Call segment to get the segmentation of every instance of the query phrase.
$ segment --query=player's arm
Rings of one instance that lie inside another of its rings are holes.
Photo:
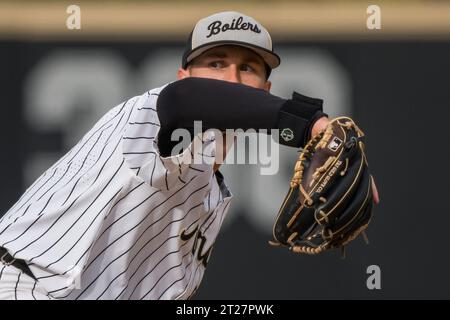
[[[245,85],[211,79],[190,77],[171,83],[162,90],[157,101],[157,108],[161,126],[158,142],[160,150],[163,154],[170,154],[172,144],[170,140],[171,134],[176,128],[185,128],[193,132],[194,121],[202,120],[202,129],[205,131],[212,128],[221,130],[232,129],[253,129],[257,130],[266,129],[270,133],[270,129],[279,129],[281,134],[284,128],[289,128],[293,134],[292,140],[286,141],[280,138],[280,143],[290,146],[297,147],[303,146],[310,136],[313,125],[317,120],[325,116],[322,109],[322,100],[307,97],[294,93],[293,98],[288,100],[275,96],[261,89],[256,89]]]

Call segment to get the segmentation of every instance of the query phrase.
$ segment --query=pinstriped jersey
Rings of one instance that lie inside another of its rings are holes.
[[[0,246],[5,247],[16,258],[25,260],[36,277],[52,297],[72,299],[187,299],[193,294],[201,281],[215,240],[232,198],[220,172],[214,173],[211,161],[188,161],[200,153],[202,158],[215,156],[214,132],[208,131],[202,136],[199,151],[192,144],[177,156],[161,157],[157,145],[157,137],[160,126],[156,110],[158,95],[164,86],[131,99],[113,108],[65,155],[37,179],[0,221]]]

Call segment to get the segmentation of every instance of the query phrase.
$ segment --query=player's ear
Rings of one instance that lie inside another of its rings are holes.
[[[190,75],[189,70],[185,69],[179,68],[177,74],[177,79],[180,80],[185,78],[190,77]]]
[[[267,80],[264,85],[263,88],[265,91],[270,92],[272,82],[271,84],[271,81]]]

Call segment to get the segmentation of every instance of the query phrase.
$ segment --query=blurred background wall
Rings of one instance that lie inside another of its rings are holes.
[[[218,238],[202,285],[195,297],[199,299],[347,299],[383,299],[450,298],[450,259],[448,251],[450,215],[448,174],[450,98],[450,1],[202,1],[0,1],[0,86],[1,100],[0,215],[5,213],[39,174],[67,151],[104,112],[127,98],[174,80],[181,58],[184,42],[198,19],[221,10],[240,11],[255,18],[269,29],[282,62],[271,77],[274,94],[288,97],[293,90],[325,99],[325,111],[332,115],[351,114],[367,134],[368,157],[380,191],[381,203],[376,209],[368,233],[371,243],[367,247],[362,240],[356,240],[347,248],[347,259],[341,260],[338,251],[317,256],[301,256],[267,246],[273,220],[287,189],[296,153],[293,149],[281,148],[280,172],[275,176],[260,176],[258,165],[226,165],[223,171],[235,196],[228,218]],[[366,283],[369,265],[378,265],[381,271],[381,290],[368,290]],[[368,29],[368,21],[374,12],[367,8],[377,4],[381,14],[381,29]],[[72,5],[77,5],[81,15],[80,29],[68,29],[67,22],[74,11]]]

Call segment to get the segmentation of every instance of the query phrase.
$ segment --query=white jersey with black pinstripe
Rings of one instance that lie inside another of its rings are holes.
[[[52,298],[85,299],[184,299],[190,297],[201,281],[212,247],[229,207],[231,195],[219,173],[214,174],[211,161],[194,164],[183,161],[199,152],[205,157],[211,157],[215,151],[214,132],[206,132],[200,150],[193,150],[192,146],[176,157],[163,158],[159,154],[155,140],[160,126],[156,110],[156,102],[162,87],[130,99],[109,111],[82,139],[79,143],[35,181],[12,208],[0,219],[0,246],[7,248],[14,257],[27,261],[40,286],[44,287]]]

